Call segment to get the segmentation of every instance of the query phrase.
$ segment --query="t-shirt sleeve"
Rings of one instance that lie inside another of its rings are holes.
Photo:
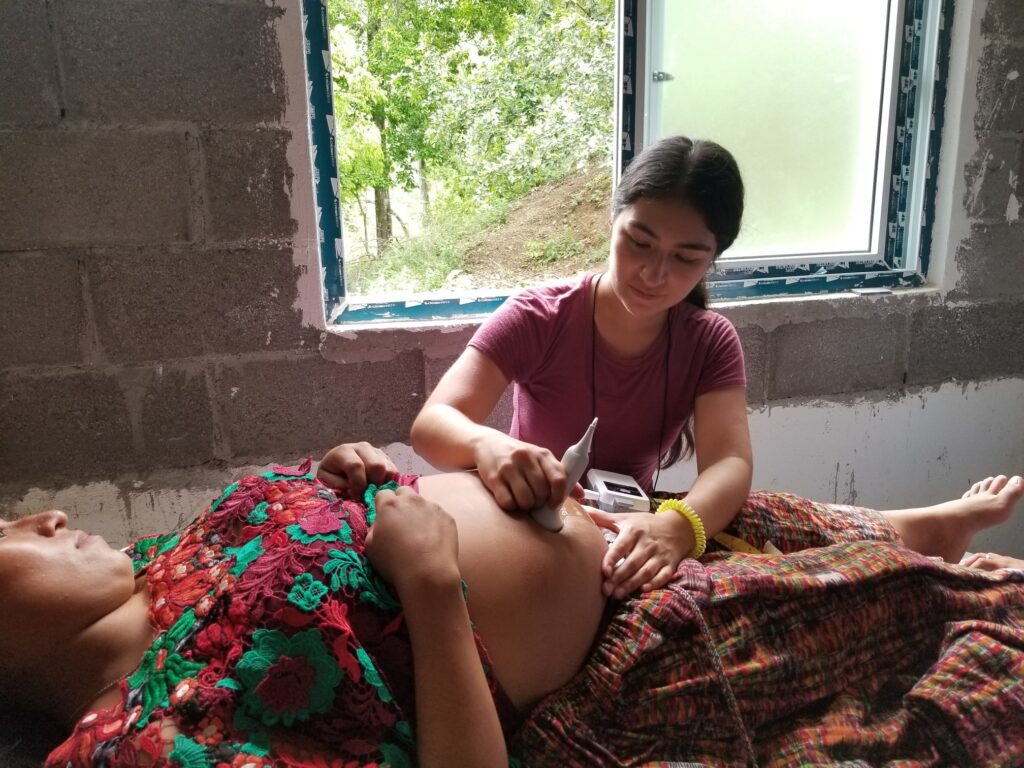
[[[708,342],[707,351],[696,390],[698,396],[714,390],[746,386],[746,379],[743,352],[738,334],[732,323],[723,316],[715,314],[708,332]]]
[[[468,345],[477,349],[493,361],[509,381],[522,381],[529,372],[535,369],[538,357],[546,349],[552,325],[554,310],[544,296],[528,290],[509,298],[478,328]]]

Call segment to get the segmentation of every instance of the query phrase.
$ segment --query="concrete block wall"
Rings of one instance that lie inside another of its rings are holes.
[[[5,83],[0,103],[0,446],[0,514],[9,515],[56,503],[115,540],[161,526],[206,490],[225,483],[242,468],[318,455],[337,441],[360,439],[397,446],[413,469],[422,469],[402,448],[412,418],[433,384],[469,338],[474,325],[326,332],[310,295],[311,170],[301,114],[304,107],[297,0],[48,0],[5,0],[0,5],[0,66]],[[1016,0],[957,0],[953,59],[929,288],[872,298],[847,296],[737,303],[722,309],[739,327],[749,365],[749,401],[754,411],[806,403],[904,402],[951,384],[1024,378],[1024,228],[1019,215],[1024,168],[1024,6]],[[1006,428],[1017,432],[1010,458],[1024,463],[1024,415],[1007,405]],[[807,451],[828,452],[817,434],[807,434]],[[493,423],[508,423],[507,398]]]

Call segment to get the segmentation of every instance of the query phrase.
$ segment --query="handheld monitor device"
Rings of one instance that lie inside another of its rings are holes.
[[[634,479],[627,475],[592,468],[587,474],[588,483],[592,488],[585,493],[587,499],[597,501],[600,509],[610,512],[650,512],[650,505],[648,497]]]

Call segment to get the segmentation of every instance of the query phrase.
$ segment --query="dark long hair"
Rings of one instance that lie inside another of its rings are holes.
[[[688,204],[698,212],[716,239],[715,259],[733,243],[739,233],[744,204],[744,188],[738,165],[730,152],[717,143],[707,140],[693,140],[684,136],[671,136],[663,139],[647,147],[634,158],[623,174],[612,198],[611,217],[613,221],[626,208],[642,197]],[[663,469],[680,460],[692,456],[694,448],[692,429],[692,412],[678,439],[660,464]],[[707,308],[709,295],[703,278],[684,300],[700,308]]]

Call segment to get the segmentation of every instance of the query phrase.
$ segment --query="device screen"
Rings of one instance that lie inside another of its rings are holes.
[[[639,498],[642,496],[639,489],[634,486],[623,485],[613,482],[605,481],[605,484],[608,490],[614,492],[629,495]]]

